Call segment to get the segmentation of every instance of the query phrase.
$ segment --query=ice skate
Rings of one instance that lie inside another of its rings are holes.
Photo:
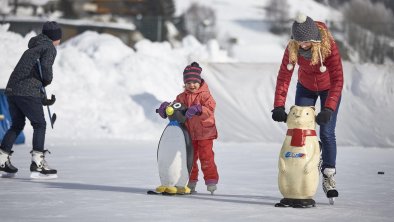
[[[189,182],[187,186],[189,189],[190,187],[190,193],[192,194],[197,193],[196,188],[196,184],[198,183],[194,182]]]
[[[58,177],[57,174],[57,170],[49,167],[45,159],[45,154],[50,151],[46,150],[42,152],[33,150],[32,152],[31,150],[32,157],[32,161],[30,167],[31,175],[30,177],[34,179],[54,179]]]
[[[9,154],[1,149],[0,150],[0,177],[5,178],[10,178],[14,177],[18,170],[18,169],[11,164],[10,157],[13,152],[12,150]]]
[[[335,198],[339,196],[338,192],[336,189],[336,183],[334,177],[334,176],[336,172],[335,168],[325,168],[323,172],[323,181],[322,185],[323,189],[326,194],[327,198],[329,199],[329,203],[332,205],[334,204]]]
[[[215,192],[217,188],[216,184],[210,184],[208,185],[207,186],[207,191],[211,192],[211,196],[212,195],[214,194],[214,190]]]

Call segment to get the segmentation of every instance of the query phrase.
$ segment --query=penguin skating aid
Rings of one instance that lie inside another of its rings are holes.
[[[169,105],[166,109],[166,113],[170,121],[167,125],[163,132],[158,145],[157,155],[157,159],[159,174],[161,185],[157,187],[155,191],[148,191],[147,194],[161,194],[166,195],[185,194],[189,194],[190,190],[187,185],[192,167],[193,159],[193,149],[190,136],[184,125],[186,120],[185,113],[187,108],[183,105],[179,103],[175,103]]]

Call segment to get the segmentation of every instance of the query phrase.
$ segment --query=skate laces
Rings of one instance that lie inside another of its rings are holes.
[[[50,168],[46,160],[45,159],[46,152],[47,153],[51,154],[52,153],[48,150],[44,150],[41,156],[39,156],[43,159],[41,160],[42,168],[43,168],[47,170],[50,169]]]
[[[37,151],[32,151],[34,163],[35,162],[39,168],[50,169],[50,168],[45,158],[46,153],[52,154],[51,153],[49,150],[43,150],[43,152]]]
[[[336,186],[336,182],[334,178],[334,174],[328,176],[326,175],[324,175],[324,184],[326,187],[335,188]]]

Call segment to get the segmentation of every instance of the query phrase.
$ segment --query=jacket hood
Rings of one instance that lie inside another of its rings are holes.
[[[28,49],[33,48],[40,45],[53,45],[52,40],[47,37],[47,36],[43,34],[40,34],[30,39],[28,45]]]

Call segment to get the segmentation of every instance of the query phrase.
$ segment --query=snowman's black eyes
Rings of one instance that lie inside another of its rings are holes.
[[[309,115],[309,113],[306,113],[306,115]]]

